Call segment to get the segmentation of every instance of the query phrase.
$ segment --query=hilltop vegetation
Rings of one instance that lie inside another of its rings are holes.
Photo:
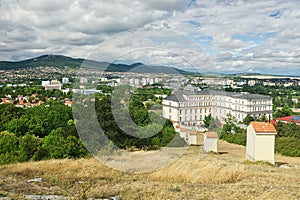
[[[79,68],[82,63],[85,60],[81,59],[75,59],[70,57],[59,55],[43,55],[38,57],[26,60],[14,62],[12,61],[1,61],[0,64],[0,69],[4,70],[13,69],[27,68],[30,67],[32,68],[42,66],[51,66],[55,67],[62,68],[65,66],[68,66],[72,68]]]
[[[108,198],[120,195],[122,199],[139,199],[143,200],[160,199],[204,199],[208,200],[217,199],[229,200],[234,199],[285,199],[296,200],[300,198],[300,179],[299,175],[300,171],[300,158],[293,158],[275,155],[276,166],[272,166],[265,163],[250,163],[244,161],[245,155],[245,148],[241,146],[219,141],[218,146],[220,154],[203,154],[201,146],[192,146],[184,155],[171,165],[161,170],[143,174],[133,174],[114,170],[98,162],[94,159],[65,160],[54,160],[4,165],[0,166],[0,196],[11,197],[14,199],[23,199],[25,194],[54,194],[66,196],[72,199],[103,198]],[[26,181],[35,177],[42,177],[42,182],[32,183],[26,183]],[[144,163],[149,167],[153,163]],[[117,162],[123,161],[113,160]]]
[[[49,104],[26,109],[16,107],[13,105],[0,105],[0,115],[2,120],[0,122],[0,164],[15,162],[33,161],[54,158],[77,158],[87,156],[88,154],[77,134],[72,116],[72,112],[71,108],[55,102]]]
[[[61,55],[54,55],[44,55],[34,58],[26,60],[13,62],[14,61],[0,61],[0,70],[7,70],[28,68],[43,67],[52,67],[61,68],[67,67],[75,69],[84,68],[90,68],[100,70],[98,71],[104,70],[108,72],[125,72],[146,73],[156,73],[179,74],[193,74],[195,73],[177,69],[172,67],[162,66],[154,66],[146,65],[142,63],[134,63],[129,65],[125,64],[118,64],[106,62],[102,62],[86,59],[79,58],[77,59]]]
[[[0,124],[0,153],[0,164],[14,162],[33,161],[56,158],[78,158],[85,157],[89,155],[78,135],[73,116],[72,110],[73,109],[58,102],[48,101],[43,105],[25,109],[9,105],[0,105],[0,115],[1,119]],[[168,92],[163,89],[145,89],[145,96],[142,89],[137,90],[136,94],[132,95],[127,104],[112,103],[111,96],[96,94],[95,103],[97,119],[107,138],[116,146],[123,149],[133,148],[142,149],[157,149],[168,144],[172,146],[185,146],[186,144],[175,131],[171,122],[163,119],[157,113],[148,111],[153,105],[159,106],[162,99],[153,95]],[[100,132],[96,132],[92,141],[102,141]],[[82,131],[91,134],[90,130],[90,126],[84,123]],[[85,112],[89,109],[83,105],[78,105],[75,109]],[[116,121],[117,116],[120,122],[125,122],[126,130],[122,129]],[[147,108],[142,102],[147,99],[153,99]],[[98,145],[92,153],[96,153],[103,147]],[[118,110],[117,115],[113,115],[112,109]],[[128,119],[132,119],[134,123],[130,125]],[[87,100],[91,101],[91,97],[86,96]],[[150,115],[156,120],[152,122]],[[160,121],[164,122],[161,127]]]

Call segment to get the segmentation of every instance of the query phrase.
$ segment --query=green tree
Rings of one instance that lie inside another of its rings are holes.
[[[27,133],[27,134],[20,138],[19,141],[20,161],[36,160],[40,160],[46,157],[46,155],[42,156],[44,157],[39,156],[41,155],[42,147],[42,139],[39,138],[33,135],[31,135]]]
[[[254,117],[248,114],[243,120],[243,124],[248,125],[249,125],[251,121],[255,121],[258,120]]]
[[[50,158],[67,158],[68,156],[64,147],[65,143],[64,136],[64,132],[62,128],[58,128],[56,129],[51,131],[51,133],[44,138],[43,146],[49,153]]]
[[[209,116],[205,116],[204,121],[204,125],[207,129],[209,127],[212,121],[212,119],[213,119],[211,114],[207,115]]]
[[[23,116],[24,110],[21,108],[15,107],[15,105],[6,105],[2,111],[0,118],[1,118],[0,123],[0,130],[5,130],[5,124],[11,121],[12,119],[17,118],[19,118],[22,114]]]
[[[22,136],[29,131],[29,125],[28,127],[29,120],[27,116],[25,115],[23,115],[19,118],[14,118],[9,122],[5,125],[6,130],[13,133],[17,136]]]
[[[276,118],[278,118],[292,115],[293,113],[293,112],[291,108],[287,106],[283,106],[281,110],[274,111],[276,112],[272,115]]]
[[[18,148],[18,139],[14,134],[7,131],[4,131],[0,132],[0,163],[3,164],[14,162],[18,160],[18,154],[17,156]]]
[[[82,142],[77,137],[73,136],[66,136],[66,135],[65,131],[61,128],[57,128],[57,129],[51,131],[51,133],[44,138],[44,141],[43,146],[49,153],[50,158],[77,158],[82,157],[87,155],[87,152]]]

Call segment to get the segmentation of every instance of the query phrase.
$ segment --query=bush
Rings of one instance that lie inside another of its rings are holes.
[[[42,139],[33,135],[31,135],[27,133],[27,134],[20,138],[19,137],[19,141],[20,161],[37,160],[39,160],[43,158],[45,156],[41,157],[39,155],[42,148]]]
[[[18,154],[17,156],[18,148],[18,139],[14,134],[7,131],[4,131],[0,132],[0,163],[3,164],[14,162],[18,160]]]
[[[300,157],[300,140],[299,138],[291,137],[279,137],[281,138],[276,138],[275,143],[275,150],[276,152],[286,156],[299,157]]]
[[[84,147],[82,143],[79,139],[74,136],[64,136],[65,134],[64,130],[61,128],[57,128],[59,129],[52,130],[50,134],[44,138],[44,142],[43,146],[49,153],[49,157],[54,159],[61,158],[76,158],[81,157],[87,155],[87,152]]]
[[[236,134],[228,133],[222,133],[220,139],[222,139],[230,143],[232,143],[245,146],[246,144],[246,137],[247,137],[245,132],[241,132]]]

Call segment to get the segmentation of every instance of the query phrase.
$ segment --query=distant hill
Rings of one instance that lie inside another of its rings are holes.
[[[59,55],[43,55],[38,57],[21,61],[14,62],[12,61],[0,61],[0,69],[13,69],[32,68],[42,66],[50,66],[62,68],[65,66],[68,66],[72,68],[79,68],[82,63],[85,59],[75,59],[70,57]]]
[[[86,60],[81,58],[77,59],[61,55],[43,55],[38,57],[21,61],[14,62],[12,61],[0,61],[0,70],[17,69],[29,68],[42,67],[47,67],[45,66],[52,67],[63,68],[66,66],[76,69],[80,68],[81,66],[103,70],[110,72],[127,72],[129,71],[139,73],[160,73],[183,74],[193,74],[193,72],[186,71],[177,69],[172,67],[162,66],[152,66],[146,65],[142,63],[135,63],[130,65],[124,64],[117,64],[105,62],[100,62],[92,60]]]

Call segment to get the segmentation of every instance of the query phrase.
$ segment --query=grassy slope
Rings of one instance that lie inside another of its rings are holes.
[[[121,194],[124,199],[300,199],[300,158],[293,158],[276,155],[275,160],[281,163],[287,163],[293,167],[289,169],[281,168],[263,163],[250,163],[244,161],[245,147],[230,144],[219,140],[219,150],[223,154],[202,154],[199,147],[192,147],[176,162],[162,170],[146,174],[131,174],[117,171],[109,168],[93,159],[67,160],[54,160],[28,163],[24,163],[0,166],[0,195],[16,197],[19,199],[24,194],[60,194],[72,197],[74,199],[78,199],[82,198],[84,193],[88,197],[107,197]],[[42,183],[26,183],[27,180],[35,177],[43,177]]]

